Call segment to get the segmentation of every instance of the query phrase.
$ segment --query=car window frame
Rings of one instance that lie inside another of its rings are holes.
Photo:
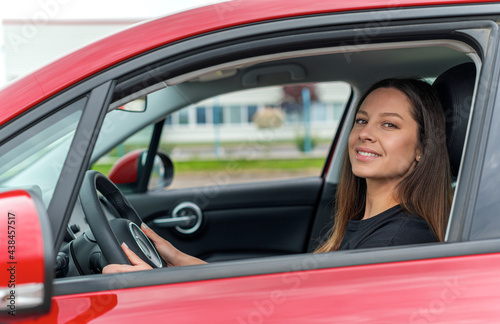
[[[37,128],[40,121],[50,118],[66,107],[70,107],[72,103],[86,97],[86,101],[65,160],[51,201],[47,209],[54,246],[54,250],[58,250],[66,233],[66,228],[78,194],[73,188],[79,188],[83,179],[83,174],[74,170],[80,171],[88,163],[99,127],[95,127],[105,117],[105,110],[101,109],[105,103],[109,105],[114,81],[109,81],[103,84],[97,84],[91,80],[83,86],[70,89],[40,104],[0,127],[0,146],[4,146],[19,136],[24,136],[26,132]],[[69,157],[77,155],[82,159],[70,162]]]
[[[492,179],[498,178],[497,168],[490,163],[495,155],[496,141],[499,137],[497,125],[500,114],[499,108],[494,111],[500,97],[500,90],[497,86],[500,82],[500,64],[484,66],[480,77],[477,81],[475,99],[476,105],[481,104],[485,109],[477,112],[473,110],[468,131],[470,139],[466,146],[463,160],[462,181],[466,181],[471,189],[466,193],[457,192],[457,197],[471,199],[469,203],[464,205],[460,211],[465,215],[459,225],[462,227],[462,235],[457,240],[495,240],[500,237],[483,236],[477,232],[481,231],[475,222],[491,215],[496,215],[499,206],[494,191],[490,186]],[[500,58],[500,41],[497,36],[496,41],[492,46],[492,61],[498,62]]]

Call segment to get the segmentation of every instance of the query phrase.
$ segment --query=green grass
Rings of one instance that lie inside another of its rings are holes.
[[[103,174],[108,175],[110,170],[112,166],[111,164],[94,164],[91,169],[99,172]]]
[[[271,170],[275,169],[288,170],[295,170],[307,168],[322,168],[324,161],[323,157],[319,159],[305,159],[283,160],[224,160],[194,161],[178,162],[174,163],[176,172],[191,171],[211,171],[224,170],[228,168],[236,168],[244,170],[256,169],[261,170]]]
[[[192,142],[188,143],[177,144],[173,143],[160,143],[159,150],[164,152],[169,153],[177,146],[185,148],[212,147],[214,147],[214,145],[210,143],[202,142]],[[118,153],[119,149],[115,148],[106,155],[116,157],[120,156],[124,153],[133,151],[139,149],[145,149],[148,147],[148,143],[144,143],[140,144],[136,143],[125,143],[120,146],[121,153]],[[281,145],[285,145],[296,146],[299,139],[292,140],[276,140],[271,143],[262,142],[257,145],[265,146],[267,145],[271,147],[278,144]],[[236,141],[232,142],[220,142],[221,147],[226,149],[231,148],[237,148],[250,143],[243,141]],[[330,143],[331,140],[327,139],[323,139],[313,138],[314,144],[324,143]],[[299,146],[299,151],[303,147],[303,143]]]
[[[318,169],[322,169],[324,162],[324,158],[303,158],[305,159],[273,160],[202,160],[182,161],[174,162],[175,173],[199,171],[217,171],[230,169],[243,171],[254,170],[274,170],[278,169],[291,171],[311,168]],[[96,170],[104,174],[108,174],[112,166],[111,164],[100,164],[92,166],[92,170]]]

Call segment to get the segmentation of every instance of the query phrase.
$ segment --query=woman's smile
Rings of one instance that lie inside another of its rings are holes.
[[[355,149],[357,153],[356,155],[356,159],[360,161],[371,161],[377,158],[381,157],[381,155],[370,149],[366,148],[359,147]]]

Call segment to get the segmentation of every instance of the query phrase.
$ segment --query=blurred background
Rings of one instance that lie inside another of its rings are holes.
[[[13,0],[1,0],[0,8],[0,86],[43,65],[67,53],[98,39],[134,24],[147,20],[185,10],[209,4],[227,2],[224,0],[193,0],[173,1],[151,0],[134,1],[128,0],[28,0],[17,1]]]
[[[231,183],[320,175],[332,140],[350,94],[350,88],[346,83],[324,83],[263,88],[224,95],[191,105],[173,114],[166,119],[160,149],[168,154],[174,162],[175,174],[173,187],[186,187],[213,184],[215,176],[235,163],[242,172],[231,174]],[[153,0],[132,1],[122,0],[39,0],[5,1],[0,2],[0,87],[68,53],[115,32],[150,19],[209,4],[216,4],[220,10],[231,9],[239,1],[203,0],[191,0],[175,1]],[[152,128],[151,127],[130,138],[101,159],[92,167],[107,174],[114,163],[130,151],[147,147]]]

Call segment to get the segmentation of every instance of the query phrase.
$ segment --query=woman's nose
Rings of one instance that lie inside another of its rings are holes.
[[[375,141],[374,131],[372,125],[369,123],[367,123],[359,133],[359,139],[361,139],[363,141]]]

